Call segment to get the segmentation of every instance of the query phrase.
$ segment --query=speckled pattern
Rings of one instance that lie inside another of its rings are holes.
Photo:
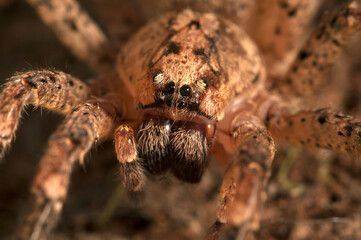
[[[357,213],[360,205],[357,195],[353,194],[359,192],[357,188],[357,165],[351,157],[347,156],[332,157],[326,154],[317,155],[304,152],[298,155],[293,153],[294,149],[285,150],[281,147],[278,151],[278,156],[274,162],[273,171],[280,166],[280,159],[284,158],[285,162],[303,156],[302,160],[297,161],[294,168],[290,170],[290,179],[298,181],[302,178],[309,189],[299,195],[294,188],[287,187],[289,183],[273,174],[268,190],[269,201],[262,215],[254,214],[251,218],[256,219],[261,218],[260,230],[256,234],[257,237],[264,239],[277,239],[281,238],[298,239],[322,239],[329,238],[331,232],[333,237],[343,234],[341,238],[358,239],[357,230],[360,223],[357,217]],[[134,221],[118,220],[122,224],[114,225],[103,225],[94,217],[82,215],[81,211],[83,204],[78,205],[76,208],[72,208],[72,199],[76,200],[81,195],[82,189],[71,189],[69,205],[65,207],[65,213],[64,217],[67,219],[74,219],[70,216],[78,215],[77,219],[73,221],[74,226],[84,226],[72,231],[73,236],[77,239],[87,238],[91,237],[95,239],[124,239],[122,237],[134,239],[152,239],[167,238],[170,234],[181,239],[199,239],[199,236],[205,236],[209,226],[217,215],[215,209],[218,204],[215,196],[219,188],[220,178],[220,173],[214,163],[211,163],[202,180],[199,186],[179,186],[179,182],[171,178],[160,183],[146,182],[147,194],[143,204],[143,212],[146,216],[141,214],[124,198],[124,194],[115,199],[123,206],[130,211],[129,216],[136,216],[135,221],[139,220],[142,226],[136,226],[130,227],[126,230],[119,230],[128,223]],[[339,151],[353,152],[358,156],[357,139],[358,130],[359,126],[358,121],[352,118],[328,109],[322,109],[311,111],[297,111],[284,108],[270,108],[276,111],[269,111],[266,119],[266,124],[272,132],[272,136],[281,139],[285,139],[298,145],[332,148]],[[258,192],[256,195],[252,194],[246,195],[242,194],[237,196],[239,202],[255,199],[251,196],[258,196],[257,199],[264,199],[264,190],[256,191],[257,188],[262,189],[259,184],[264,177],[268,178],[269,174],[265,171],[265,165],[259,156],[273,156],[267,152],[267,141],[269,143],[268,137],[263,137],[263,134],[270,135],[262,130],[260,132],[256,127],[254,134],[247,129],[241,138],[243,143],[240,147],[239,156],[235,161],[244,158],[241,156],[247,156],[245,160],[240,161],[240,165],[231,169],[234,174],[229,173],[230,179],[242,178],[242,174],[250,177],[239,183],[235,180],[235,184],[227,184],[228,181],[224,181],[224,189],[234,193],[243,188]],[[124,37],[124,33],[131,31],[130,24],[134,18],[134,14],[125,24],[125,28],[119,29],[114,32],[109,28],[110,35],[117,34],[120,37],[116,40],[121,42]],[[355,109],[357,106],[356,100],[351,100],[357,98],[357,86],[351,89],[353,93],[347,96],[346,103],[349,109]],[[64,239],[68,239],[71,237],[67,233],[72,221],[65,224],[61,220],[61,234],[57,234],[55,238]],[[294,12],[291,16],[299,16],[300,11],[294,11],[293,2],[283,1],[279,3],[287,13]],[[147,16],[155,15],[157,11],[162,11],[161,7],[154,11],[149,11],[146,5],[136,10],[147,12],[149,14],[142,15],[143,20],[138,18],[139,22],[134,25],[136,29],[139,23],[146,20]],[[12,166],[16,166],[21,159],[11,159],[12,155],[17,152],[15,143],[12,153],[7,158],[5,169]],[[234,1],[226,1],[225,6],[225,10],[229,6],[242,6],[243,11],[248,1],[240,1],[236,5],[232,5]],[[226,234],[221,235],[222,239],[233,239],[232,235],[237,233],[237,231],[227,229]],[[96,183],[83,185],[89,187],[98,185],[100,191],[106,193],[106,185],[99,185],[100,177]],[[137,0],[131,3],[114,3],[114,5],[123,4],[122,7],[131,9],[137,4]],[[255,162],[255,166],[241,174],[242,170],[238,171],[239,166],[251,165]],[[81,70],[75,75],[87,77],[91,75],[88,71],[84,71],[83,67],[79,64]],[[105,115],[114,114],[114,107],[102,105],[106,110]],[[114,158],[113,154],[109,154],[105,152],[101,151],[103,156],[99,156],[101,160]],[[99,10],[100,16],[102,11],[106,13],[101,19],[110,18],[112,10]],[[18,169],[19,173],[11,175],[11,171],[1,175],[3,177],[12,176],[7,179],[14,179],[14,176],[19,175],[22,170]],[[93,92],[100,96],[105,96],[101,88],[95,89],[92,87]],[[265,151],[266,155],[260,154],[257,158],[250,161],[253,155],[252,152],[262,152]],[[354,80],[357,84],[357,71],[349,67],[349,71],[353,72]],[[256,122],[252,120],[251,122],[237,121],[238,124],[252,125]],[[8,69],[3,72],[9,72],[5,77],[9,77],[11,73],[19,69],[14,66],[15,70]],[[212,8],[217,5],[217,1],[211,2],[206,8]],[[93,168],[92,171],[96,176],[100,171],[101,168]],[[312,107],[318,107],[322,106],[321,101],[310,105]],[[221,206],[227,206],[227,195],[221,203]],[[7,206],[19,206],[14,202],[1,201],[8,203]],[[232,209],[243,208],[239,205],[228,206]],[[86,164],[89,168],[86,175],[90,175],[91,168],[91,165]],[[307,168],[317,169],[317,173],[308,171]],[[336,207],[336,210],[331,211],[326,210],[331,206]],[[296,199],[288,198],[286,196],[296,194]],[[9,188],[14,184],[7,181],[6,187]],[[247,103],[245,109],[250,110],[251,103]],[[128,216],[122,209],[120,212],[121,216]],[[214,227],[219,228],[220,221],[216,221]],[[79,180],[76,175],[74,184],[74,188]],[[331,220],[330,216],[338,216],[338,219]],[[344,65],[352,60],[345,58]],[[89,197],[85,202],[91,201],[95,197]],[[321,159],[321,163],[314,160],[314,157]],[[9,7],[16,6],[17,3],[10,3]],[[3,194],[1,198],[9,198],[7,194]],[[105,196],[102,196],[100,201],[105,202]],[[69,212],[70,209],[77,209],[78,214],[74,211]],[[267,104],[261,102],[259,106],[267,106]],[[75,134],[81,128],[77,127],[74,131]],[[202,5],[201,1],[195,1],[196,4]],[[131,15],[131,10],[123,16]],[[50,55],[53,57],[56,51],[52,51]],[[21,132],[17,140],[21,142]],[[225,154],[225,152],[219,151],[218,155]],[[31,149],[40,149],[39,145]],[[190,191],[186,189],[198,189],[195,191]],[[310,182],[314,182],[313,186],[308,185]],[[88,10],[95,12],[90,6]],[[117,228],[116,234],[111,233]],[[12,62],[12,57],[10,57],[8,62]],[[109,206],[111,200],[104,206]],[[6,207],[0,204],[2,210]],[[304,220],[310,216],[311,220]],[[166,224],[163,219],[168,219]],[[158,1],[162,7],[162,1]],[[114,179],[113,174],[109,178]],[[165,204],[167,204],[172,203],[170,207]],[[72,76],[75,71],[71,70]],[[10,234],[8,229],[5,233]],[[106,232],[98,233],[99,230]],[[178,1],[180,8],[182,4]],[[124,105],[119,108],[123,110]],[[262,112],[260,108],[256,111]],[[45,156],[49,155],[47,150]],[[113,185],[115,181],[111,180],[112,184]],[[64,54],[60,50],[60,55]],[[60,66],[61,70],[65,66]],[[329,85],[331,85],[331,81],[328,81]],[[248,135],[250,140],[246,140]],[[89,150],[89,145],[85,148]],[[38,157],[42,153],[37,153]],[[168,184],[170,180],[173,184]],[[87,196],[92,196],[91,192]],[[163,199],[158,198],[163,195]],[[4,211],[0,211],[2,216]],[[311,102],[312,98],[307,99]],[[303,201],[306,205],[302,206]],[[317,218],[313,221],[312,217]],[[242,15],[240,10],[238,14]],[[172,50],[177,48],[168,48]],[[281,164],[281,173],[283,168]],[[28,173],[22,175],[25,177]],[[341,219],[340,216],[346,216]],[[113,21],[110,26],[114,25]],[[113,99],[114,95],[109,98]],[[104,207],[103,211],[107,212]],[[72,59],[69,55],[68,59]],[[23,129],[27,129],[25,125]],[[217,157],[217,153],[213,155]],[[331,161],[333,165],[329,165]],[[302,173],[302,169],[306,170]],[[236,21],[235,18],[231,21]],[[221,159],[220,164],[223,164]],[[274,185],[278,182],[279,185]],[[131,229],[134,229],[133,234]],[[190,200],[189,204],[186,202]],[[236,11],[231,14],[237,13]],[[100,112],[95,115],[101,114]]]

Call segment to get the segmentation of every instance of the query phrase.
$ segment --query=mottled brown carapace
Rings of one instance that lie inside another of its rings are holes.
[[[190,10],[186,10],[178,14],[169,14],[151,23],[139,31],[124,47],[119,58],[118,71],[130,84],[135,85],[136,97],[140,108],[155,107],[165,109],[172,115],[178,114],[188,119],[192,114],[201,115],[211,120],[220,121],[224,115],[224,107],[234,98],[240,95],[249,96],[248,92],[258,88],[253,85],[263,86],[265,77],[263,64],[257,48],[244,31],[232,22],[214,14],[204,14],[196,13]]]
[[[305,146],[326,148],[361,156],[361,122],[350,117],[323,109],[298,111],[288,99],[295,96],[305,96],[319,83],[324,75],[340,54],[342,48],[354,34],[361,29],[361,9],[356,0],[346,4],[340,10],[328,15],[310,35],[305,32],[306,23],[316,8],[313,0],[238,0],[192,0],[164,0],[154,1],[153,11],[162,15],[147,23],[116,51],[114,41],[110,40],[80,7],[76,0],[27,0],[38,12],[44,22],[54,30],[64,44],[81,60],[85,61],[101,75],[88,85],[63,72],[52,70],[40,70],[14,74],[5,85],[0,97],[0,158],[4,156],[14,137],[23,108],[29,104],[49,109],[66,115],[65,121],[51,137],[32,187],[34,205],[18,233],[22,239],[43,239],[54,227],[65,200],[74,163],[79,162],[98,140],[113,139],[124,186],[133,198],[142,199],[147,178],[169,172],[182,181],[193,183],[200,182],[211,156],[217,160],[223,173],[222,198],[211,227],[203,237],[216,240],[221,230],[236,229],[237,239],[243,239],[258,228],[262,207],[266,197],[266,187],[275,151],[274,137]],[[149,3],[141,0],[138,17]],[[139,2],[135,0],[128,3],[130,7]],[[273,15],[272,22],[266,19]],[[307,42],[302,40],[309,35]]]

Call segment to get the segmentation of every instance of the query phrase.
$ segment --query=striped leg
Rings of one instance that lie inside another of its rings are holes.
[[[357,156],[361,156],[361,122],[349,116],[347,116],[333,112],[327,109],[313,110],[306,110],[300,111],[294,114],[290,114],[287,109],[277,110],[276,108],[270,109],[268,120],[268,127],[273,136],[290,142],[295,144],[319,148],[325,148],[340,152],[344,152],[351,153]]]
[[[34,7],[46,25],[47,25],[52,29],[63,44],[69,48],[76,57],[98,70],[104,70],[112,67],[114,62],[114,53],[111,49],[111,45],[105,35],[98,26],[80,6],[76,0],[28,0],[26,1]]]
[[[312,34],[299,53],[286,74],[282,79],[277,80],[276,85],[282,94],[287,95],[300,96],[310,94],[315,87],[319,84],[325,74],[341,54],[343,48],[348,42],[351,37],[357,32],[361,30],[361,6],[355,0],[352,3],[347,5],[322,23]]]
[[[210,230],[208,239],[217,239],[218,234],[225,224],[229,227],[238,228],[238,236],[240,240],[247,233],[258,228],[260,213],[266,197],[265,192],[265,187],[270,173],[270,169],[275,151],[275,147],[272,139],[269,133],[261,123],[256,118],[240,116],[241,119],[233,130],[232,139],[235,148],[234,152],[230,155],[231,164],[224,168],[224,178],[222,186],[222,195],[223,199],[217,213],[217,218]]]
[[[114,127],[116,112],[115,108],[109,102],[90,102],[73,109],[64,122],[50,138],[47,149],[41,160],[40,165],[31,189],[34,205],[20,229],[19,234],[19,239],[30,239],[34,240],[46,238],[50,231],[55,227],[65,199],[67,194],[71,174],[74,163],[78,161],[82,162],[83,157],[90,149],[94,142],[99,139],[106,138],[110,136]]]
[[[78,79],[59,71],[43,70],[41,71],[31,71],[17,74],[10,78],[5,85],[0,97],[0,159],[4,157],[5,152],[9,147],[14,136],[24,107],[29,104],[50,109],[50,110],[65,114],[69,113],[75,106],[86,101],[90,94],[87,86]]]

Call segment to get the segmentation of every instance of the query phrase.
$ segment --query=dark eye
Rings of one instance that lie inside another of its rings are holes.
[[[177,106],[178,109],[184,109],[186,106],[187,105],[186,102],[182,102],[184,101],[180,102],[179,102]]]
[[[170,82],[166,84],[165,88],[165,92],[169,94],[173,94],[175,90],[175,86],[174,82]]]
[[[173,101],[171,100],[167,100],[166,103],[168,107],[172,107],[173,105]]]
[[[190,96],[191,94],[191,87],[188,85],[183,85],[180,89],[180,94],[183,96]]]

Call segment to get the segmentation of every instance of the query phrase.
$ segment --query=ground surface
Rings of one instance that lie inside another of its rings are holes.
[[[200,185],[188,185],[167,177],[148,182],[146,202],[138,206],[129,201],[119,182],[118,167],[111,141],[96,147],[87,159],[85,167],[76,167],[68,199],[64,207],[64,213],[53,239],[170,239],[197,239],[204,235],[213,218],[218,200],[217,195],[222,177],[216,162],[212,162]],[[334,154],[326,150],[316,151],[279,143],[268,192],[269,196],[261,223],[261,229],[257,234],[257,239],[361,239],[361,160],[348,155]],[[91,70],[77,60],[59,43],[54,35],[44,26],[31,8],[21,0],[0,0],[0,84],[17,71],[23,71],[36,68],[54,68],[62,70],[84,79],[94,76]],[[27,205],[28,190],[37,167],[37,163],[45,148],[47,138],[60,122],[62,118],[46,111],[35,110],[30,107],[24,115],[15,143],[5,161],[0,167],[0,239],[7,239],[14,230],[20,214]],[[350,44],[341,60],[337,63],[328,77],[323,89],[318,92],[317,97],[309,99],[311,106],[327,106],[361,117],[361,36]],[[128,33],[139,26],[142,22],[122,9],[115,15],[108,14],[108,9],[125,6],[118,1],[107,0],[101,7],[90,1],[85,5],[92,15],[105,26],[112,20],[110,32],[120,42],[126,39]],[[328,7],[337,6],[331,3],[338,1],[329,1]],[[116,23],[125,19],[127,23],[121,24]]]

